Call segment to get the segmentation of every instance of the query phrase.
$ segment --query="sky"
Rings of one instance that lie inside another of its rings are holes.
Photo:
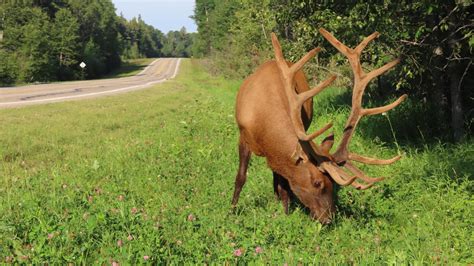
[[[116,8],[117,15],[123,14],[125,18],[129,19],[136,17],[140,14],[143,20],[148,24],[165,33],[171,30],[180,30],[184,25],[188,32],[196,32],[197,30],[195,23],[190,17],[194,14],[195,0],[112,0]]]

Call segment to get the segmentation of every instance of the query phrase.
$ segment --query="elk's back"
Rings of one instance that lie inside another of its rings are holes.
[[[294,131],[289,115],[288,103],[281,78],[281,75],[275,61],[268,61],[260,66],[255,72],[246,79],[240,88],[237,95],[236,108],[236,118],[239,128],[241,136],[241,141],[245,141],[250,148],[252,152],[258,155],[268,157],[269,155],[276,156],[284,156],[292,153],[298,140]],[[311,123],[312,111],[312,101],[306,102],[302,111],[302,116],[305,127]],[[299,92],[310,90],[303,72],[299,72],[296,77],[296,90]]]

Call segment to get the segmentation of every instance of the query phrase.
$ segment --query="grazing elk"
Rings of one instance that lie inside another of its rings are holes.
[[[293,64],[285,60],[277,37],[272,33],[272,42],[276,60],[264,63],[244,81],[238,93],[236,103],[236,119],[240,130],[239,147],[239,166],[235,182],[235,188],[232,201],[232,207],[237,204],[241,190],[246,180],[247,170],[251,153],[265,157],[268,165],[274,173],[274,184],[275,192],[281,199],[286,213],[288,213],[289,194],[293,193],[310,211],[312,218],[317,219],[322,223],[330,223],[334,212],[333,181],[342,186],[351,185],[357,189],[366,189],[384,178],[372,178],[365,175],[352,161],[381,165],[390,164],[398,160],[400,156],[386,160],[370,158],[350,152],[347,146],[361,117],[383,113],[399,105],[407,96],[403,95],[393,103],[382,107],[367,109],[361,106],[364,90],[371,80],[387,71],[398,63],[398,59],[368,73],[362,69],[360,61],[361,53],[368,43],[380,35],[376,32],[367,37],[354,49],[347,47],[323,28],[318,31],[340,52],[348,58],[354,76],[351,112],[345,126],[339,146],[334,153],[329,153],[335,140],[332,134],[326,137],[320,145],[313,142],[314,138],[321,135],[333,125],[331,123],[313,133],[305,134],[312,119],[312,98],[333,82],[336,77],[332,76],[311,90],[301,69],[303,65],[319,52],[319,48],[313,49],[297,62]]]

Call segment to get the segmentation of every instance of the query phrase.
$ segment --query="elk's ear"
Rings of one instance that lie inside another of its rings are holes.
[[[291,158],[294,164],[296,165],[300,163],[301,162],[307,162],[308,160],[308,158],[304,152],[300,144],[298,142],[295,149],[295,150],[291,156]]]
[[[332,147],[333,147],[334,141],[334,133],[331,133],[331,134],[324,138],[324,139],[321,144],[321,148],[325,153],[329,153]]]

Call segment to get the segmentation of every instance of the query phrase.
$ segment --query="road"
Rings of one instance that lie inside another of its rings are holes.
[[[180,59],[176,58],[162,58],[154,61],[137,75],[129,77],[110,79],[104,79],[81,81],[76,81],[47,84],[32,85],[13,87],[0,87],[0,108],[4,108],[19,107],[27,105],[39,104],[91,98],[145,88],[155,84],[160,83],[175,77],[179,69]]]

